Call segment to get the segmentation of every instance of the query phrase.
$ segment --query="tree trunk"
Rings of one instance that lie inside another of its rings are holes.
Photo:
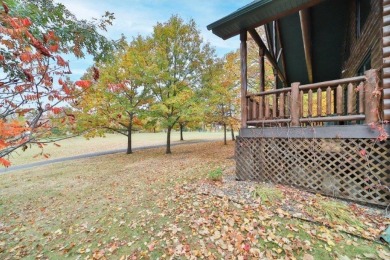
[[[224,132],[224,145],[227,145],[227,132],[226,123],[223,124]]]
[[[180,124],[180,141],[184,141],[183,134],[184,124],[180,123],[179,126]]]
[[[166,154],[171,154],[171,131],[172,127],[170,125],[167,130],[167,139],[166,150]]]
[[[130,115],[130,122],[128,126],[128,136],[127,149],[126,154],[132,154],[132,127],[133,115]]]
[[[235,141],[234,130],[233,125],[231,125],[231,133],[232,141]]]

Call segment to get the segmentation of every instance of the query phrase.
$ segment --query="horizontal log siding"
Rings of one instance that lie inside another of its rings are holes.
[[[384,120],[390,121],[390,64],[389,55],[387,53],[387,51],[390,47],[390,0],[383,0],[383,53],[386,53],[383,58],[383,89],[384,87],[383,94],[383,102]]]
[[[345,47],[349,49],[349,57],[344,56],[343,69],[344,73],[342,75],[343,78],[356,76],[357,73],[364,59],[371,50],[371,66],[375,69],[382,69],[382,2],[384,0],[371,0],[371,12],[362,29],[360,37],[357,37],[356,22],[356,0],[350,0],[351,4],[351,10],[349,20],[349,25],[348,35],[349,39],[345,42],[350,45]]]

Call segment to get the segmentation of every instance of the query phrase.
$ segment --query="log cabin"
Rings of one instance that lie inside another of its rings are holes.
[[[241,128],[235,144],[237,180],[251,180],[291,185],[313,192],[363,203],[385,206],[390,205],[390,142],[388,138],[390,114],[390,0],[256,0],[207,26],[209,30],[222,39],[226,39],[236,36],[240,36],[241,70]],[[258,69],[259,81],[256,92],[248,92],[248,39],[253,40],[259,48]],[[265,89],[264,59],[272,65],[274,77],[273,89]],[[259,27],[266,35],[259,35]]]

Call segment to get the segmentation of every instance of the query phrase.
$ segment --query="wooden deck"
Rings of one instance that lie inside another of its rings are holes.
[[[370,124],[379,122],[381,117],[380,107],[381,99],[378,72],[375,70],[366,71],[366,76],[361,76],[305,85],[301,85],[298,83],[293,83],[291,87],[260,92],[252,94],[247,94],[244,101],[245,105],[245,109],[243,117],[246,121],[243,127],[250,126],[261,127],[284,126],[289,126],[293,127],[302,126],[324,126],[331,122],[341,125],[356,125],[360,123]]]
[[[384,206],[390,205],[390,141],[387,137],[390,132],[390,128],[386,121],[390,120],[390,18],[390,0],[376,0],[370,2],[371,9],[364,23],[360,18],[360,10],[352,2],[342,1],[306,1],[306,6],[283,5],[278,9],[277,5],[284,1],[271,1],[267,4],[261,5],[256,1],[209,26],[215,34],[225,39],[240,34],[241,86],[241,129],[236,144],[237,177],[243,180],[247,179],[292,185],[314,192],[356,201]],[[249,83],[248,66],[254,67],[253,59],[248,64],[248,34],[258,47],[258,75],[251,74]],[[265,75],[265,60],[271,65],[273,75]],[[265,38],[259,35],[258,26],[264,26]],[[326,14],[333,19],[321,19],[319,14]],[[359,33],[356,29],[356,17],[359,17]],[[374,68],[360,75],[364,68]],[[301,32],[303,41],[297,41]],[[351,33],[346,35],[345,28]]]
[[[378,70],[370,70],[361,76],[303,85],[294,82],[290,87],[246,94],[242,100],[243,110],[241,115],[244,119],[236,145],[236,173],[238,179],[270,182],[295,186],[313,192],[363,203],[386,207],[390,202],[390,140],[380,140],[381,134],[380,129],[390,134],[390,125],[383,122],[382,99]]]

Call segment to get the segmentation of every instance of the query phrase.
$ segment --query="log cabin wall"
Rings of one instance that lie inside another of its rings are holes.
[[[384,87],[383,94],[384,94],[383,99],[384,120],[390,121],[390,58],[389,60],[390,54],[390,0],[383,0],[383,89]]]
[[[362,0],[371,2],[371,9],[370,13],[361,29],[359,37],[357,30],[357,0],[350,0],[349,25],[346,29],[346,35],[343,61],[343,69],[342,78],[351,77],[356,76],[365,58],[370,54],[371,60],[371,67],[374,69],[382,69],[382,58],[382,2],[387,0]]]

